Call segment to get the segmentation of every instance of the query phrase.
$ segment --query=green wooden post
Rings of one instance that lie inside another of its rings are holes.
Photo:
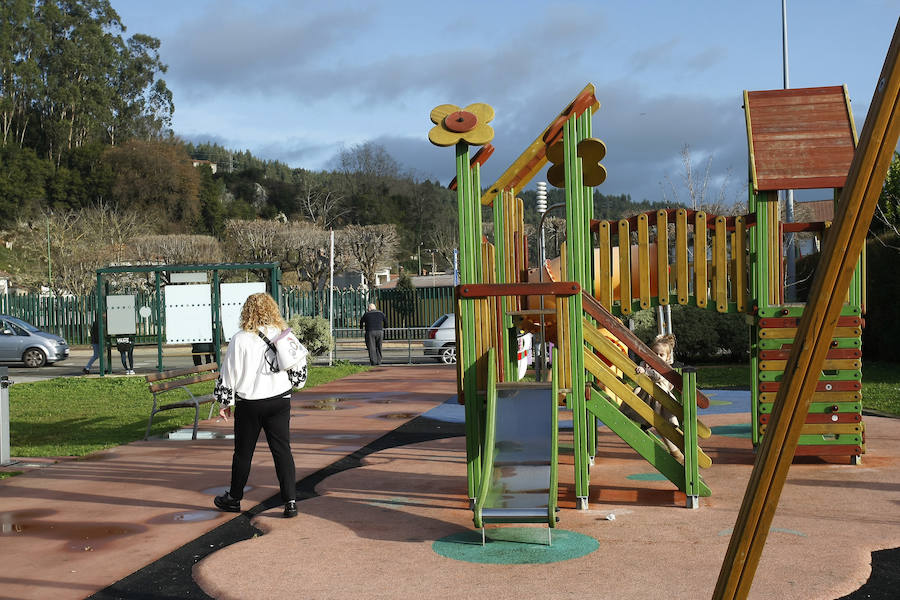
[[[481,411],[477,403],[477,376],[474,357],[474,313],[472,300],[461,299],[458,303],[458,322],[459,338],[457,342],[458,371],[461,378],[466,423],[468,492],[470,500],[474,500],[480,477],[480,466],[482,430],[480,415]],[[460,249],[460,284],[475,283],[474,264],[475,255],[474,244],[474,229],[471,206],[472,198],[472,185],[469,159],[468,144],[461,141],[456,146],[457,193]]]
[[[684,491],[686,495],[686,504],[688,508],[699,509],[700,481],[698,459],[697,407],[696,400],[696,369],[692,367],[687,367],[682,370],[683,383],[681,401],[683,409],[682,428],[684,435]]]
[[[590,229],[590,225],[593,218],[593,188],[581,185],[583,211],[582,220],[582,228],[583,266],[584,272],[583,279],[580,283],[582,287],[589,294],[593,294],[594,287],[593,270],[593,247]],[[597,452],[597,423],[598,419],[592,413],[586,412],[587,425],[588,461],[592,465]],[[579,140],[588,139],[592,134],[592,111],[586,111],[577,118]],[[589,386],[594,377],[586,374],[585,387]],[[589,484],[589,470],[588,472],[588,486]]]
[[[587,451],[587,418],[585,408],[585,382],[583,357],[584,343],[582,325],[583,306],[581,296],[576,294],[569,299],[569,332],[571,349],[570,356],[572,388],[567,400],[573,414],[573,427],[576,495],[578,508],[587,509],[589,459]],[[584,262],[583,222],[584,216],[581,160],[577,155],[578,136],[575,119],[571,117],[564,126],[566,200],[567,236],[567,250],[566,269],[567,279],[585,285]]]

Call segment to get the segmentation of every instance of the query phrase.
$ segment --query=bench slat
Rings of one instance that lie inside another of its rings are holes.
[[[211,373],[204,373],[192,376],[152,384],[148,387],[151,392],[156,393],[186,386],[196,383],[217,379],[219,373],[213,372]]]
[[[189,368],[172,369],[155,373],[151,373],[146,376],[146,380],[148,383],[182,376],[210,371],[218,371],[218,364],[214,362]]]

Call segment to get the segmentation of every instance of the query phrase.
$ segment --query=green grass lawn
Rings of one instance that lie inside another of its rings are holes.
[[[10,451],[12,456],[27,457],[81,456],[92,452],[138,440],[143,438],[152,405],[152,398],[143,377],[70,377],[10,386]],[[194,409],[187,408],[164,411],[155,415],[151,435],[160,435],[193,424]],[[309,370],[308,388],[366,370],[370,367],[340,363],[331,367],[314,367]],[[191,387],[195,394],[212,393],[213,381]],[[209,415],[209,404],[200,407],[201,419]],[[172,397],[180,392],[169,392]]]
[[[864,409],[884,412],[900,416],[900,364],[863,360],[862,396]],[[750,389],[750,367],[748,363],[740,365],[716,365],[702,366],[698,368],[698,386],[704,389]]]

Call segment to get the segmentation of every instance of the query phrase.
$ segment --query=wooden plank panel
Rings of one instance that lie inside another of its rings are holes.
[[[735,264],[733,272],[734,290],[734,298],[737,304],[737,311],[744,312],[747,310],[749,293],[747,280],[748,254],[745,217],[739,216],[735,218],[735,229],[732,244],[732,256]]]
[[[598,262],[600,271],[598,280],[599,290],[598,298],[601,304],[609,310],[612,309],[613,301],[612,260],[610,226],[609,222],[605,221],[600,223],[598,230],[599,258]]]
[[[694,293],[697,306],[703,308],[707,307],[708,297],[707,236],[706,213],[702,211],[698,211],[695,215],[694,242],[694,250],[693,254],[694,260],[695,284]]]
[[[727,312],[728,306],[728,271],[727,248],[728,235],[726,218],[718,215],[715,219],[715,234],[713,242],[715,261],[713,275],[713,288],[715,291],[715,295],[714,299],[716,303],[718,312]]]
[[[796,328],[778,327],[780,328],[765,328],[759,330],[759,337],[762,339],[770,338],[783,339],[795,339],[798,329]],[[834,330],[834,338],[859,338],[861,335],[861,329],[858,327],[836,327]]]
[[[657,213],[657,282],[659,304],[664,306],[669,304],[670,296],[669,266],[668,255],[669,238],[668,225],[668,212],[660,209]]]
[[[861,368],[861,360],[853,359],[826,359],[823,363],[822,370],[857,370]],[[759,367],[760,371],[777,371],[784,372],[788,360],[765,360],[759,362]]]
[[[822,404],[837,405],[841,406],[848,403],[854,403],[858,406],[861,401],[861,393],[858,391],[844,391],[834,390],[826,391],[824,390],[815,392],[812,397],[811,404]],[[764,392],[759,394],[759,401],[761,404],[772,403],[776,400],[776,390],[769,392]],[[860,410],[861,408],[857,407],[852,410]]]
[[[676,286],[678,303],[683,305],[687,304],[689,296],[688,275],[688,254],[687,250],[688,246],[687,211],[684,209],[679,209],[676,213],[676,232],[675,236],[676,256]]]
[[[632,299],[631,256],[630,229],[628,220],[623,219],[618,222],[618,241],[619,263],[619,296],[621,312],[625,315],[630,315],[632,312]]]
[[[645,213],[638,216],[638,280],[640,304],[642,309],[650,308],[650,253],[649,230],[648,216]]]

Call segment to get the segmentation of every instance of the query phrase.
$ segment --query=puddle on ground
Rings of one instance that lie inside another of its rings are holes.
[[[223,512],[216,510],[198,510],[194,511],[187,511],[164,514],[153,518],[147,522],[153,524],[184,523],[206,521],[213,520],[220,516]]]
[[[347,405],[341,405],[348,399],[342,398],[329,397],[316,400],[301,405],[301,408],[309,410],[341,410],[350,407]]]
[[[47,539],[65,540],[65,549],[74,552],[94,551],[111,542],[146,531],[147,527],[128,523],[94,523],[49,521],[42,518],[55,513],[51,510],[26,510],[0,513],[0,537],[26,536]]]
[[[197,433],[197,440],[224,439],[233,439],[235,434],[228,434],[212,431],[205,431],[199,430]],[[173,440],[192,440],[193,432],[193,428],[189,428],[168,433],[164,439]]]
[[[411,419],[419,416],[419,413],[407,412],[398,412],[396,413],[387,413],[373,416],[375,418],[400,420],[405,419]]]

